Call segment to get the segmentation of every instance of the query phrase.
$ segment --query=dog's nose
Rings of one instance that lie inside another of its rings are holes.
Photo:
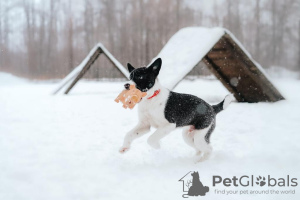
[[[130,84],[128,83],[127,82],[124,86],[126,90],[129,90],[130,88]]]

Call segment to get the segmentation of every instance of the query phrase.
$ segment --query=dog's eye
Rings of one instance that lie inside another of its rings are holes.
[[[143,79],[143,76],[139,76],[141,77],[138,77],[138,79]]]

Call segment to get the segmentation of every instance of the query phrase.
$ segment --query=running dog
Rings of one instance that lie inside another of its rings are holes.
[[[169,90],[161,85],[157,77],[159,74],[161,68],[162,62],[161,58],[157,58],[149,67],[134,68],[131,64],[127,65],[130,75],[130,79],[136,86],[136,88],[147,94],[138,105],[138,112],[139,122],[135,127],[126,134],[123,145],[120,149],[120,153],[123,153],[129,150],[132,142],[139,137],[144,135],[149,132],[151,126],[157,129],[148,139],[148,144],[156,149],[160,148],[160,140],[176,128],[183,127],[183,138],[185,142],[196,150],[195,162],[206,160],[210,156],[212,149],[210,142],[210,137],[216,125],[216,115],[227,107],[233,99],[233,95],[227,95],[223,101],[216,105],[211,106],[203,100],[193,95],[177,93]]]

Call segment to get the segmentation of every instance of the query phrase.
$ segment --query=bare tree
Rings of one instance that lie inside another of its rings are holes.
[[[255,45],[255,58],[258,60],[260,60],[260,53],[261,55],[260,48],[260,37],[261,39],[260,33],[261,35],[260,30],[260,25],[261,27],[260,19],[260,0],[256,0],[255,13],[256,28]]]
[[[3,41],[2,36],[3,38],[2,33],[2,20],[4,13],[3,15],[3,10],[2,1],[0,1],[0,50],[1,52],[4,47],[2,43],[3,42],[2,39]],[[0,54],[0,69],[1,67],[4,68],[3,65],[4,65],[3,61],[3,57],[1,53]]]
[[[91,49],[94,44],[92,44],[94,40],[94,13],[93,6],[90,1],[91,0],[85,0],[84,20],[84,34],[86,49],[88,51]]]
[[[272,11],[271,9],[272,17],[272,40],[273,48],[271,48],[271,49],[272,54],[271,59],[273,63],[276,59],[277,45],[277,38],[276,29],[277,25],[276,14],[277,10],[276,12],[276,0],[273,0],[272,3]]]
[[[299,57],[300,53],[300,21],[299,19],[298,32],[298,67],[297,67],[300,72],[300,55]]]
[[[60,78],[64,76],[79,63],[93,46],[98,42],[103,43],[124,66],[128,61],[137,67],[148,64],[152,58],[156,56],[172,35],[181,28],[189,26],[204,26],[208,27],[223,26],[231,31],[260,63],[265,67],[276,65],[291,69],[300,68],[300,44],[299,1],[295,0],[249,1],[232,0],[224,1],[213,1],[212,12],[206,10],[201,6],[194,6],[187,0],[157,0],[153,1],[145,0],[95,0],[75,1],[67,1],[55,0],[43,1],[21,0],[12,0],[8,1],[0,1],[0,69],[32,78]],[[87,78],[108,77],[121,77],[123,76],[104,59],[100,59],[95,68],[86,74]],[[20,38],[15,33],[19,30],[23,31]],[[24,20],[19,20],[19,17],[24,17]],[[18,19],[18,23],[13,22]]]
[[[32,76],[34,77],[37,76],[37,60],[35,52],[36,54],[35,37],[36,20],[36,16],[34,13],[35,8],[34,7],[34,2],[30,1],[27,1],[23,0],[23,7],[25,15],[26,25],[25,39],[25,43],[27,50],[27,66],[29,70],[30,74],[27,75]]]

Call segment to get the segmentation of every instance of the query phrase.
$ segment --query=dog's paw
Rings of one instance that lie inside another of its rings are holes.
[[[152,139],[151,140],[151,136],[147,141],[150,146],[155,149],[160,149],[160,143],[159,142]]]
[[[119,150],[120,153],[122,154],[128,151],[129,149],[129,147],[121,147]]]

